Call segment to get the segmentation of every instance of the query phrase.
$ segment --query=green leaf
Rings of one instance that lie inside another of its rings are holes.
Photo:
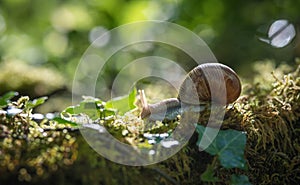
[[[82,97],[85,99],[78,105],[74,106],[70,106],[61,112],[62,117],[65,117],[65,115],[72,116],[80,114],[84,114],[88,116],[90,119],[95,120],[99,118],[104,118],[108,116],[115,115],[115,111],[110,109],[105,109],[104,106],[105,103],[102,101],[96,98],[92,97]]]
[[[214,176],[213,166],[209,165],[208,165],[206,170],[205,172],[201,174],[201,180],[207,182],[216,182],[220,180],[218,178]]]
[[[248,177],[245,175],[235,175],[235,174],[231,176],[231,183],[229,184],[234,185],[251,185],[251,183],[249,181]]]
[[[245,169],[246,167],[246,162],[244,158],[244,151],[246,143],[246,134],[243,132],[235,130],[230,129],[226,130],[220,130],[215,138],[213,139],[210,134],[206,134],[208,133],[217,132],[218,130],[211,128],[207,127],[205,131],[205,127],[201,125],[197,125],[196,130],[199,134],[197,145],[201,148],[200,144],[204,134],[206,140],[211,141],[211,144],[204,150],[207,152],[212,155],[218,155],[218,157],[222,166],[226,168],[238,168]]]
[[[67,120],[64,119],[59,117],[56,117],[51,120],[55,121],[60,124],[66,124],[64,125],[68,124],[72,126],[77,126],[78,124],[74,122]]]
[[[14,97],[18,95],[18,92],[13,91],[9,91],[11,92],[8,92],[2,96],[0,98],[0,108],[2,108],[7,107],[10,102],[10,100]]]
[[[134,89],[130,92],[128,101],[130,110],[134,109],[136,107],[135,104],[136,100],[137,90],[136,88],[132,88]]]
[[[76,114],[74,110],[75,108],[75,106],[70,106],[68,107],[61,112],[66,113],[72,114],[70,115]]]
[[[48,98],[49,97],[40,97],[42,98],[33,99],[35,100],[26,102],[25,107],[25,109],[29,110],[27,109],[32,109],[44,103]]]
[[[135,106],[134,104],[136,100],[136,97],[137,91],[135,87],[129,94],[129,95],[118,97],[111,100],[107,102],[106,103],[105,108],[109,109],[113,109],[117,110],[120,115],[124,114],[124,113],[129,111],[135,108]]]
[[[82,101],[79,105],[75,106],[71,106],[66,108],[61,114],[64,115],[66,113],[70,114],[71,115],[85,114],[89,116],[90,119],[94,120],[99,118],[100,116],[100,111],[97,107],[96,103],[94,102],[90,102]]]

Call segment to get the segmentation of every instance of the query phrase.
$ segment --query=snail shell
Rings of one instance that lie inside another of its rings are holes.
[[[148,116],[162,113],[162,114],[171,109],[175,109],[181,106],[181,104],[196,106],[204,103],[210,101],[221,105],[225,105],[234,102],[239,96],[241,92],[241,84],[238,76],[232,69],[225,65],[218,63],[206,63],[197,66],[191,71],[187,75],[180,87],[178,97],[174,98],[166,99],[154,104],[147,104],[146,98],[144,94],[144,91],[140,91],[140,96],[142,104],[141,118],[149,117]]]
[[[197,66],[191,71],[190,71],[180,87],[179,93],[177,98],[183,103],[195,105],[196,104],[200,104],[200,102],[204,102],[211,101],[216,103],[225,105],[234,102],[239,96],[241,92],[241,84],[238,76],[232,69],[225,65],[218,63],[206,63]]]

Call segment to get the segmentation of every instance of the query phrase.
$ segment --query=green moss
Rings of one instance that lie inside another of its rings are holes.
[[[35,96],[41,96],[49,94],[58,89],[61,89],[65,84],[63,77],[57,72],[50,68],[42,67],[38,67],[29,65],[22,61],[16,60],[8,60],[0,63],[1,72],[0,75],[0,83],[1,85],[0,94],[7,92],[12,90],[17,91],[23,94],[29,94]]]
[[[299,181],[299,151],[299,141],[300,101],[300,64],[298,59],[298,65],[294,71],[285,74],[286,69],[291,70],[292,68],[285,65],[267,70],[263,70],[263,68],[257,68],[270,75],[260,75],[256,77],[257,83],[253,85],[244,85],[244,93],[234,105],[227,110],[227,117],[224,121],[223,128],[234,128],[240,130],[246,131],[247,135],[247,144],[245,154],[248,164],[249,169],[247,174],[253,184],[292,184]],[[226,171],[220,171],[219,176],[227,177]],[[269,60],[265,65],[271,67]]]
[[[48,178],[50,174],[61,168],[72,164],[77,157],[77,147],[76,138],[71,135],[68,131],[68,128],[60,125],[54,122],[43,121],[39,123],[33,121],[30,117],[33,108],[32,103],[38,103],[40,99],[31,102],[28,97],[21,97],[17,102],[13,102],[8,105],[12,107],[17,108],[22,112],[13,115],[5,114],[0,114],[0,165],[1,181],[12,183],[12,184],[20,182],[36,182],[42,179]]]
[[[245,156],[248,170],[234,169],[226,169],[212,156],[205,152],[200,152],[196,145],[197,133],[193,135],[188,144],[174,156],[160,163],[145,167],[133,167],[120,165],[109,161],[100,156],[89,147],[76,128],[69,125],[59,125],[51,120],[38,123],[30,119],[19,116],[8,117],[0,113],[0,182],[19,184],[26,182],[33,184],[137,184],[206,184],[199,179],[208,167],[212,172],[208,175],[213,175],[217,181],[211,184],[229,184],[239,178],[247,179],[254,184],[294,184],[299,182],[300,150],[300,64],[298,60],[298,66],[294,69],[285,65],[276,67],[269,61],[259,62],[257,69],[262,69],[265,65],[264,72],[257,72],[257,76],[252,80],[242,79],[243,85],[243,92],[241,97],[234,103],[226,108],[226,112],[221,129],[233,129],[246,132],[247,140]],[[124,142],[141,147],[147,148],[152,146],[146,145],[145,139],[141,140],[142,134],[146,132],[151,133],[158,133],[169,132],[178,125],[177,121],[173,122],[157,123],[146,131],[145,126],[136,116],[138,112],[131,111],[123,116],[116,116],[116,119],[103,123],[115,137]],[[201,114],[198,124],[205,125],[210,115],[209,108]],[[17,102],[11,102],[21,109],[29,99],[24,97]]]

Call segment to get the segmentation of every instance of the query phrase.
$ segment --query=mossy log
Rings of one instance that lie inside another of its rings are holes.
[[[143,167],[133,167],[120,165],[107,160],[92,150],[82,137],[79,131],[66,128],[56,125],[49,125],[49,130],[43,130],[47,133],[32,130],[41,128],[34,121],[21,118],[7,119],[0,117],[0,184],[141,184],[145,185],[150,184],[229,184],[231,173],[248,175],[251,184],[297,184],[300,180],[300,64],[295,68],[279,66],[275,70],[270,62],[264,62],[258,68],[271,76],[265,76],[259,73],[253,82],[248,83],[244,79],[242,96],[234,103],[227,107],[225,116],[221,129],[233,129],[247,132],[247,142],[245,152],[248,170],[224,169],[214,157],[205,152],[200,152],[196,145],[197,133],[193,135],[188,144],[179,152],[167,160],[157,164]],[[203,182],[200,177],[204,173],[208,166],[212,167],[215,175],[220,180],[216,182]],[[197,124],[206,125],[210,112],[204,112]],[[32,126],[32,129],[28,129],[28,120]],[[287,68],[290,72],[284,73]],[[262,69],[263,66],[270,69]]]

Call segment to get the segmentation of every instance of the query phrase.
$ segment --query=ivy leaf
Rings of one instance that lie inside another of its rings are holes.
[[[9,91],[11,92],[8,92],[2,96],[0,98],[0,108],[2,108],[7,107],[10,102],[10,100],[14,97],[18,95],[18,92],[13,91]]]
[[[236,168],[245,169],[246,167],[246,162],[244,158],[244,151],[246,143],[246,134],[243,132],[235,130],[229,129],[227,130],[220,130],[217,135],[214,139],[210,138],[209,139],[210,135],[205,135],[206,139],[208,138],[208,140],[212,142],[211,143],[205,150],[207,152],[212,155],[217,155],[219,159],[222,166],[226,168]],[[197,145],[201,148],[200,144],[203,134],[209,133],[209,131],[213,131],[217,132],[217,130],[212,128],[206,127],[207,131],[208,132],[204,133],[205,129],[205,127],[201,125],[197,125],[196,130],[199,134]]]
[[[231,183],[229,184],[234,185],[251,185],[251,183],[249,181],[248,177],[245,175],[235,175],[235,174],[231,176]]]
[[[124,113],[129,111],[135,108],[134,102],[136,101],[136,96],[137,92],[136,88],[132,88],[134,89],[129,93],[129,95],[118,97],[111,100],[107,102],[106,103],[105,108],[109,109],[113,109],[117,110],[120,115],[124,114]]]
[[[218,178],[214,176],[213,166],[212,165],[208,165],[206,170],[205,172],[201,174],[201,180],[207,182],[216,182],[220,180]]]

